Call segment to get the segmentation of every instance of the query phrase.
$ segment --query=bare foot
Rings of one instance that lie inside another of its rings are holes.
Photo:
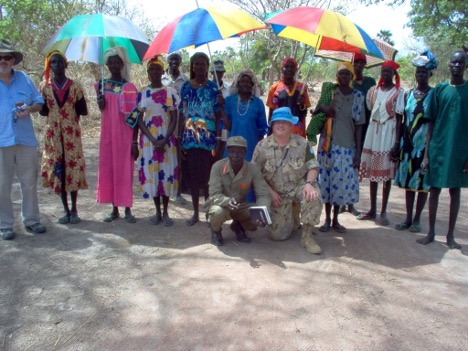
[[[462,246],[455,241],[453,237],[449,237],[451,238],[447,238],[446,241],[447,246],[451,249],[457,249],[461,250]]]
[[[426,245],[434,241],[434,235],[427,234],[424,238],[418,239],[417,238],[416,242],[423,245]]]

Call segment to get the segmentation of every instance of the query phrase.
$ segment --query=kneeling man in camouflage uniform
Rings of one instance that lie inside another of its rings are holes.
[[[267,223],[253,223],[249,212],[249,208],[254,205],[265,206],[269,209],[271,204],[270,192],[258,166],[244,160],[247,149],[247,141],[241,136],[229,137],[226,144],[228,157],[217,162],[212,166],[209,183],[209,197],[204,206],[209,210],[207,212],[212,232],[211,243],[216,246],[221,246],[224,242],[221,232],[222,224],[228,220],[234,219],[230,227],[235,233],[239,241],[246,243],[251,243],[251,238],[247,236],[245,230],[252,230],[256,229],[256,224],[264,225]],[[246,202],[246,197],[252,187],[256,196],[256,203],[252,203]]]
[[[317,182],[319,167],[312,148],[305,138],[291,133],[291,127],[298,122],[298,118],[292,115],[291,111],[287,106],[275,110],[270,121],[270,126],[272,130],[272,134],[258,143],[253,154],[252,162],[259,166],[269,187],[272,201],[272,210],[270,214],[273,223],[269,228],[270,238],[274,240],[287,240],[291,235],[294,228],[294,223],[292,206],[293,202],[301,202],[301,222],[303,223],[301,244],[309,253],[320,254],[321,250],[312,237],[312,226],[319,224],[322,207],[320,192]]]

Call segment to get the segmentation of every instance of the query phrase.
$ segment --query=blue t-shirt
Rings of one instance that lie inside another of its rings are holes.
[[[23,104],[30,105],[37,103],[44,104],[44,101],[34,84],[27,74],[22,71],[12,70],[13,74],[9,87],[0,79],[0,147],[8,147],[16,145],[22,145],[34,147],[38,146],[37,140],[34,131],[31,116],[24,118],[14,118],[14,111],[16,104],[22,102]]]
[[[188,80],[182,85],[181,92],[181,100],[179,106],[179,110],[183,113],[184,119],[184,130],[182,135],[181,144],[184,149],[196,148],[200,148],[211,151],[215,148],[216,140],[215,112],[219,112],[220,108],[217,100],[218,90],[216,83],[209,81],[203,86],[198,88],[193,88]]]

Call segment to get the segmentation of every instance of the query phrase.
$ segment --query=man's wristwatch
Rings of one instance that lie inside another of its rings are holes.
[[[316,186],[318,184],[317,181],[306,181],[306,184],[310,184],[312,186]]]

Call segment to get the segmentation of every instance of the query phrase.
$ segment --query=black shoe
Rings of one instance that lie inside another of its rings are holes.
[[[213,230],[211,232],[211,243],[215,246],[221,246],[225,243],[224,242],[222,235],[220,230],[219,232]]]
[[[235,232],[236,236],[238,241],[245,243],[250,243],[252,242],[251,238],[246,235],[245,231],[239,221],[233,221],[230,227],[233,232]]]

